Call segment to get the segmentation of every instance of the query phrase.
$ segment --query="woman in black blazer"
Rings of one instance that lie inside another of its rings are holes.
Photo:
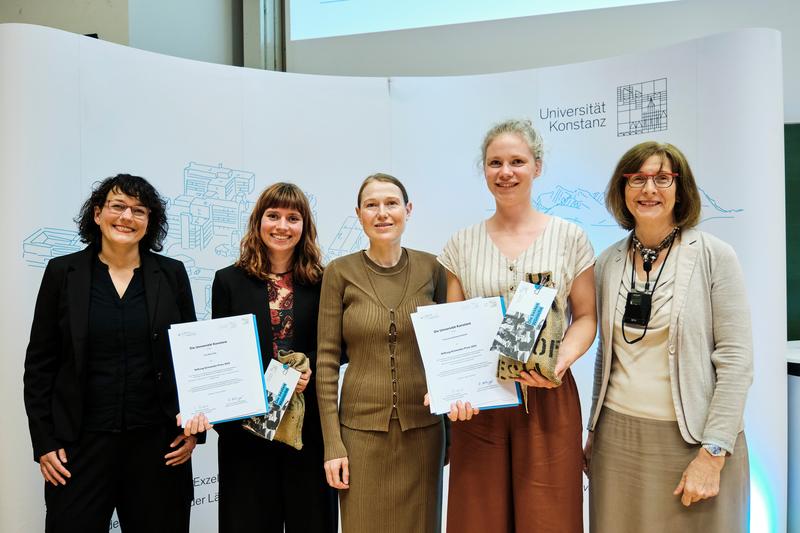
[[[322,270],[316,232],[308,200],[297,186],[287,183],[276,183],[262,192],[250,217],[247,231],[242,240],[240,258],[235,264],[216,272],[212,290],[212,314],[215,318],[255,313],[262,355],[266,359],[276,356],[279,349],[306,353],[310,360],[310,368],[315,368],[317,320]],[[333,533],[337,531],[338,518],[336,494],[327,484],[322,466],[323,458],[322,436],[312,371],[308,370],[301,378],[295,392],[304,392],[305,410],[302,434],[303,448],[298,451],[280,442],[267,440],[245,429],[247,422],[237,421],[217,424],[220,486],[219,493],[219,529],[220,533],[246,531],[273,532]]]
[[[197,441],[195,436],[184,436],[175,422],[178,411],[176,387],[166,331],[170,324],[196,320],[188,277],[182,262],[150,252],[160,251],[167,229],[165,202],[144,178],[122,174],[103,180],[86,201],[77,220],[82,240],[90,245],[81,251],[49,261],[38,294],[25,362],[24,397],[34,453],[45,481],[46,532],[106,532],[115,507],[124,532],[188,532],[192,489],[190,458]]]

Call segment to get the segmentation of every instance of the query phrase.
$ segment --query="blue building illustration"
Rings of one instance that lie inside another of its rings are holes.
[[[360,221],[354,216],[348,216],[342,223],[334,238],[325,251],[325,261],[329,262],[338,257],[358,251],[367,247],[368,240],[362,228]]]
[[[253,203],[247,198],[255,189],[255,174],[251,172],[191,162],[184,170],[184,184],[183,193],[171,201],[168,207],[168,219],[170,226],[169,240],[171,251],[176,240],[181,250],[205,250],[214,240],[217,244],[214,251],[219,255],[228,257],[238,255],[239,241],[244,232]]]
[[[44,268],[50,259],[78,251],[86,246],[81,242],[77,230],[44,227],[37,230],[23,241],[23,258],[29,266]]]

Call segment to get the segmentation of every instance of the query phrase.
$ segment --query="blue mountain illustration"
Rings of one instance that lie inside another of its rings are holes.
[[[702,188],[698,187],[701,196],[702,214],[702,221],[721,218],[735,218],[736,215],[744,211],[742,208],[736,208],[728,209],[724,208],[707,192]]]
[[[616,227],[616,221],[609,214],[604,205],[604,197],[603,192],[592,192],[582,188],[570,189],[557,185],[553,190],[539,194],[532,203],[537,209],[542,212],[563,218],[583,226],[605,226]]]
[[[570,189],[561,186],[557,186],[552,190],[538,195],[532,203],[539,211],[566,219],[584,227],[616,227],[617,223],[604,206],[604,192],[592,192],[582,188]],[[705,190],[699,187],[702,209],[701,221],[723,218],[732,219],[745,210],[741,208],[725,208]]]

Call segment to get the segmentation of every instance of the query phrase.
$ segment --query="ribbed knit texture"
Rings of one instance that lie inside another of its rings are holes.
[[[395,356],[397,375],[397,414],[402,431],[437,424],[442,419],[431,414],[422,402],[427,389],[423,365],[409,315],[420,306],[432,304],[442,300],[446,290],[443,271],[432,254],[406,249],[408,265],[393,274],[393,269],[381,269],[370,262],[362,252],[338,258],[328,265],[323,278],[318,329],[317,392],[325,446],[325,460],[348,456],[348,452],[342,442],[340,424],[352,429],[378,431],[388,431],[392,410],[392,383],[389,344],[390,305],[399,302],[393,309],[397,333]],[[342,386],[341,405],[337,410],[337,400],[339,369],[343,353],[350,361]],[[376,294],[369,276],[370,270],[380,276],[381,295]]]
[[[350,489],[340,491],[340,500],[342,531],[349,533],[439,533],[442,520],[441,513],[442,482],[445,434],[444,426],[439,416],[439,422],[431,426],[402,431],[397,420],[391,420],[388,432],[364,431],[342,428],[343,438],[348,447],[350,471]]]

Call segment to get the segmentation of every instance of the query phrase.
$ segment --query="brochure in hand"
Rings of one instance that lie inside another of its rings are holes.
[[[272,441],[288,407],[289,402],[301,375],[299,371],[272,358],[265,373],[265,382],[267,398],[267,412],[265,416],[256,418],[262,427],[258,428],[260,436]],[[249,423],[253,423],[254,419],[250,419]]]
[[[506,358],[520,363],[520,367],[527,363],[534,349],[557,292],[555,288],[525,282],[521,282],[516,291],[495,336],[490,349],[498,353],[501,359]]]

